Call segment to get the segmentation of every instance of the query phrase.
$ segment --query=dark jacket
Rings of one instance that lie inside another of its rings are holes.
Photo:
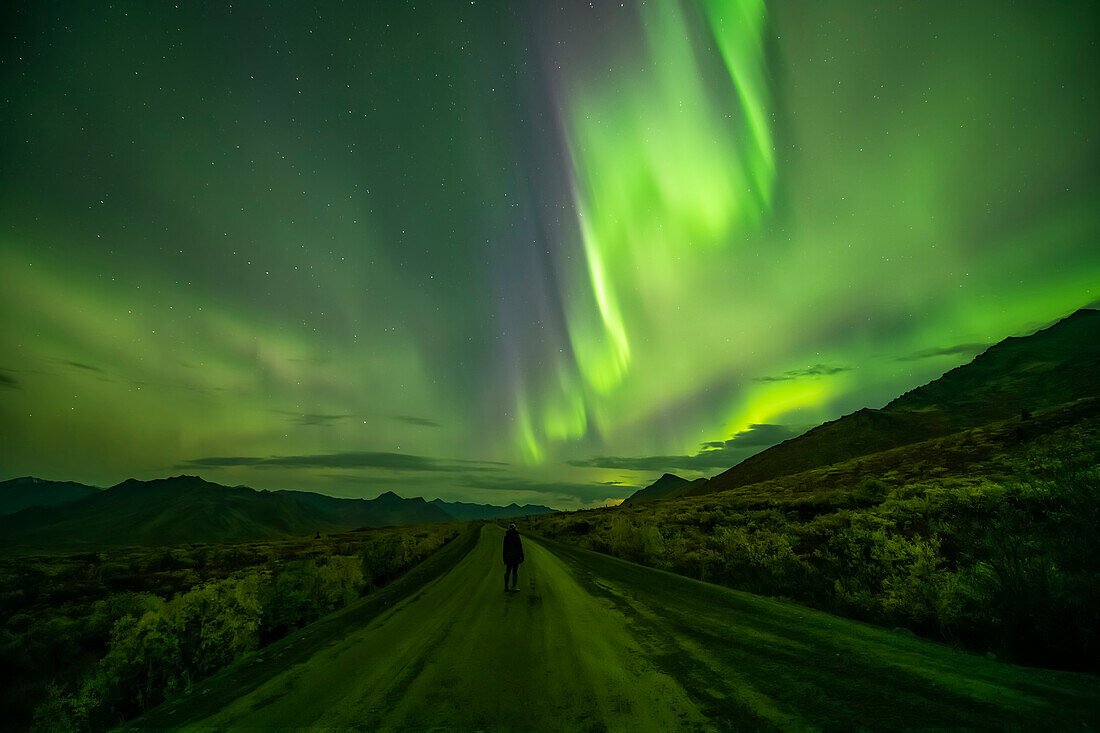
[[[520,536],[517,530],[511,528],[506,531],[503,546],[503,559],[506,564],[521,563],[524,559],[524,555]]]

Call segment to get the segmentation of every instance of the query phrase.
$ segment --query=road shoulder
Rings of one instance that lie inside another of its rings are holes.
[[[253,691],[292,665],[305,661],[322,648],[346,636],[350,631],[364,626],[379,616],[390,611],[434,581],[450,572],[477,544],[481,533],[481,523],[471,523],[466,530],[400,578],[381,589],[346,607],[246,656],[222,670],[192,686],[189,691],[160,705],[142,716],[121,726],[118,730],[156,730],[181,727],[201,720],[223,709],[233,701]]]

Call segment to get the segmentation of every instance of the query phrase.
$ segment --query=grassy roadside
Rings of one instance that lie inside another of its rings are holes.
[[[476,545],[480,530],[480,523],[470,523],[464,532],[395,581],[359,601],[249,655],[196,685],[188,692],[121,726],[120,730],[135,730],[173,728],[189,724],[213,714],[241,695],[246,694],[286,667],[306,660],[320,648],[345,635],[351,630],[362,626],[415,593],[426,584],[449,572]]]
[[[783,729],[910,729],[914,727],[1000,729],[1067,729],[1100,726],[1100,680],[1091,675],[1023,667],[994,661],[900,632],[838,617],[789,602],[771,599],[691,579],[543,537],[531,537],[566,564],[570,573],[588,593],[603,600],[627,619],[628,627],[650,660],[688,692],[707,718],[721,729],[776,727]]]
[[[464,523],[368,528],[327,535],[301,536],[235,544],[106,547],[75,553],[0,553],[0,705],[11,728],[52,731],[105,730],[152,709],[239,658],[321,618],[392,582],[462,532]]]

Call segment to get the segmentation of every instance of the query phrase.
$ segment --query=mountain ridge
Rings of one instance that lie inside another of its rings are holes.
[[[30,476],[23,476],[0,482],[0,516],[11,514],[33,506],[56,506],[91,495],[101,490],[101,488],[71,481],[53,481]]]
[[[462,521],[481,519],[494,519],[533,515],[539,514],[553,513],[557,511],[547,506],[526,504],[521,506],[513,502],[503,507],[490,504],[480,504],[468,502],[450,502],[440,499],[435,499],[427,502],[437,506],[456,519]]]
[[[259,490],[244,486],[226,486],[187,474],[146,481],[129,478],[113,486],[54,506],[29,506],[0,518],[0,546],[81,547],[104,545],[163,545],[214,542],[245,542],[377,526],[462,521],[439,506],[440,500],[427,501],[421,497],[404,498],[389,490],[372,499],[343,499],[313,492],[290,490]],[[511,507],[496,507],[499,516],[519,516],[521,512],[511,513]],[[487,512],[492,505],[471,505]]]
[[[666,473],[651,484],[633,493],[622,502],[622,506],[632,506],[644,502],[675,498],[682,495],[692,487],[706,481],[705,479],[688,480],[671,473]]]

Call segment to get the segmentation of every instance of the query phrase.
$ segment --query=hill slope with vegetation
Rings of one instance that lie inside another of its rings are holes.
[[[787,598],[829,612],[911,632],[1008,661],[1100,673],[1100,468],[1100,401],[1092,400],[1067,413],[1059,408],[1034,417],[1042,427],[1064,426],[1019,440],[1016,421],[1008,421],[786,477],[713,494],[519,520],[521,529],[694,578],[769,596]]]
[[[1100,395],[1100,311],[1083,309],[1051,326],[1027,337],[1010,338],[996,344],[969,363],[952,370],[936,380],[900,396],[881,409],[864,409],[827,423],[752,456],[732,468],[688,490],[688,495],[700,495],[765,481],[940,436],[1060,404],[1083,397]]]

